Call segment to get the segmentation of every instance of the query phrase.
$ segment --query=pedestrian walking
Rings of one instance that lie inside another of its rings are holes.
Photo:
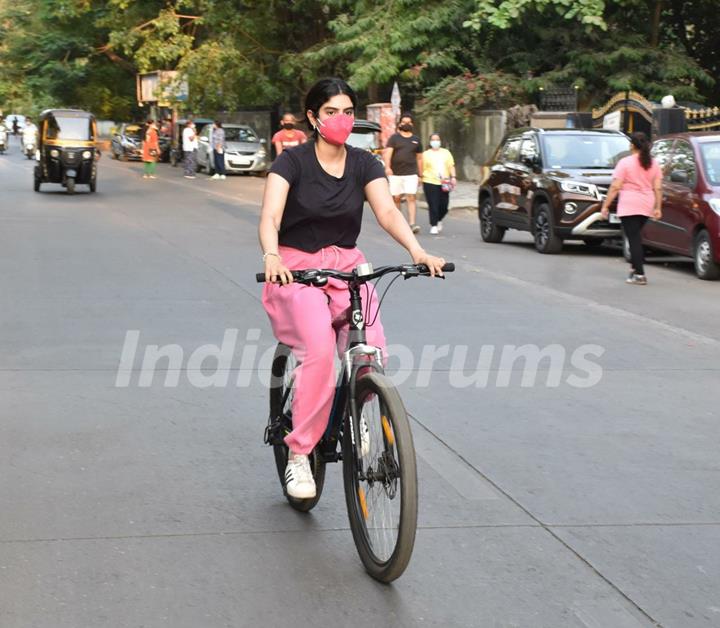
[[[144,139],[142,146],[142,157],[144,164],[144,170],[143,179],[156,179],[155,175],[157,162],[160,153],[159,148],[159,139],[157,126],[154,120],[148,120],[145,132]]]
[[[441,233],[443,228],[442,221],[448,212],[449,195],[456,185],[456,174],[454,158],[449,150],[442,147],[440,134],[434,133],[430,137],[430,148],[423,153],[422,158],[423,169],[422,173],[423,189],[429,210],[430,234],[435,235]]]
[[[644,253],[642,243],[642,230],[649,217],[658,220],[662,217],[662,171],[659,165],[651,156],[651,142],[644,133],[634,133],[630,137],[632,154],[620,160],[614,170],[612,183],[601,209],[603,219],[608,219],[609,209],[615,198],[619,195],[617,214],[620,218],[625,235],[629,243],[631,258],[631,270],[626,282],[635,285],[647,285],[647,280],[644,270]]]
[[[281,129],[273,135],[272,142],[276,150],[276,156],[278,156],[285,150],[304,143],[307,141],[307,135],[301,130],[296,128],[297,124],[295,117],[292,113],[285,113],[282,118],[281,125]]]
[[[226,144],[225,133],[220,120],[215,120],[211,133],[211,142],[213,150],[214,167],[215,171],[211,179],[226,179],[225,162],[225,156]]]
[[[385,166],[385,172],[389,179],[390,191],[398,209],[400,210],[403,196],[406,200],[408,212],[408,220],[413,233],[418,233],[420,228],[416,223],[416,197],[418,185],[419,175],[423,171],[422,160],[422,147],[419,137],[414,134],[414,121],[412,115],[404,112],[401,117],[397,128],[397,132],[390,137],[383,155]]]
[[[185,178],[194,179],[196,168],[196,151],[198,147],[198,141],[195,129],[195,125],[192,120],[188,120],[182,134],[183,157],[184,173]]]

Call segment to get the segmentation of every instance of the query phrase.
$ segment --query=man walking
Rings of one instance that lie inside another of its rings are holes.
[[[419,137],[414,134],[414,121],[411,114],[406,113],[401,116],[398,126],[398,132],[390,137],[383,155],[386,173],[389,179],[390,191],[396,205],[400,210],[403,194],[406,199],[408,211],[408,221],[413,233],[418,233],[421,229],[416,223],[416,196],[418,185],[418,176],[422,171],[422,147]]]
[[[188,120],[182,134],[184,173],[185,178],[191,179],[195,179],[196,163],[196,151],[198,147],[198,142],[195,130],[195,125],[192,120]]]

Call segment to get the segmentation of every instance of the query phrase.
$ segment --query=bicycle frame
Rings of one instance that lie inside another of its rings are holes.
[[[321,454],[325,462],[337,462],[343,457],[337,446],[340,439],[344,416],[348,413],[352,417],[351,428],[351,443],[355,445],[356,422],[357,412],[354,389],[358,370],[369,368],[384,374],[382,349],[367,344],[367,342],[360,289],[361,284],[351,283],[349,287],[350,295],[350,306],[347,321],[349,325],[347,348],[343,354],[327,428],[319,444]]]

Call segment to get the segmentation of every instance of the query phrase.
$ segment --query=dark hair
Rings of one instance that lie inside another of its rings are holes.
[[[339,78],[331,77],[318,80],[310,89],[306,96],[304,114],[306,119],[310,122],[307,116],[307,111],[311,111],[317,119],[320,108],[333,97],[339,95],[344,94],[348,96],[351,100],[353,107],[357,109],[357,97],[353,89],[343,80]]]
[[[647,171],[652,165],[652,157],[650,152],[651,148],[651,142],[645,133],[639,132],[631,134],[630,139],[632,146],[639,150],[639,157],[641,165]]]
[[[414,116],[409,112],[406,112],[402,113],[399,119],[399,121],[400,121],[405,118],[409,118],[414,124]]]
[[[219,128],[222,128],[222,122],[219,120],[214,120],[214,124]]]

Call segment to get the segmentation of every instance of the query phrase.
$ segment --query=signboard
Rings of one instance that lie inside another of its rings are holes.
[[[188,96],[188,86],[187,81],[179,79],[179,73],[175,71],[157,71],[137,75],[136,80],[137,99],[139,104],[152,103],[162,106],[169,106],[175,101],[187,102]]]
[[[622,131],[622,111],[615,111],[605,115],[603,119],[603,124],[602,128],[605,129],[617,131]]]
[[[397,122],[398,121],[401,113],[401,98],[398,83],[394,82],[390,100],[392,107],[392,111],[395,116]]]

